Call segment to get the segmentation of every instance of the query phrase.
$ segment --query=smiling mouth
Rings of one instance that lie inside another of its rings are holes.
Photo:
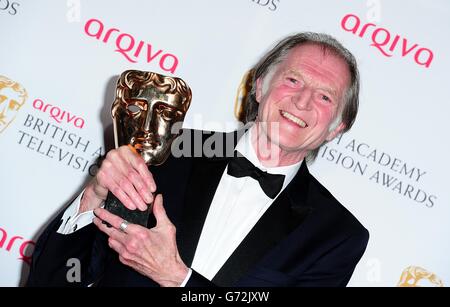
[[[301,128],[305,128],[309,125],[306,124],[306,122],[290,113],[285,111],[280,110],[280,114],[285,118],[295,124],[301,127]]]

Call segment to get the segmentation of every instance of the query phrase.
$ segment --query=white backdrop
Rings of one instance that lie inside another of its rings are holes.
[[[447,98],[450,45],[448,41],[450,25],[450,3],[445,0],[376,1],[230,0],[100,1],[0,0],[0,80],[14,80],[26,90],[27,97],[14,120],[0,132],[0,179],[1,189],[0,212],[0,286],[17,286],[28,271],[27,262],[39,233],[52,216],[90,179],[89,171],[95,171],[94,159],[111,143],[109,110],[113,98],[116,76],[126,69],[150,70],[183,78],[193,89],[193,102],[185,121],[185,127],[231,130],[235,127],[234,107],[236,92],[243,75],[274,42],[289,34],[300,31],[326,32],[336,37],[356,55],[360,65],[362,85],[360,113],[354,128],[347,134],[325,146],[311,168],[316,177],[369,229],[371,236],[367,250],[350,282],[351,286],[396,286],[406,267],[420,267],[435,275],[445,285],[450,285],[450,268],[448,264],[450,227],[447,220],[450,215],[450,194],[446,185],[449,168],[447,157],[450,148],[447,133],[449,107]],[[15,92],[6,85],[0,93],[10,98]],[[6,106],[0,101],[0,113]]]

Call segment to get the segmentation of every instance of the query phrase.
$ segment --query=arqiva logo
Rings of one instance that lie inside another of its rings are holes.
[[[4,249],[8,252],[13,252],[17,249],[17,245],[20,244],[18,247],[19,258],[18,259],[23,261],[28,264],[31,264],[32,254],[34,250],[35,242],[31,240],[26,240],[21,236],[15,236],[9,237],[7,231],[0,227],[0,249]],[[13,248],[16,242],[17,242],[16,246],[13,250]],[[32,246],[31,252],[29,246]]]
[[[341,26],[343,30],[350,32],[362,38],[367,37],[371,37],[371,45],[379,50],[381,54],[387,57],[391,57],[396,54],[398,54],[402,57],[412,57],[417,64],[429,68],[433,60],[434,56],[433,51],[428,48],[421,47],[416,43],[411,43],[408,39],[397,34],[394,36],[387,28],[379,27],[373,23],[362,24],[360,18],[353,14],[348,14],[341,20]],[[371,31],[371,35],[367,33]]]
[[[137,43],[133,35],[126,33],[122,33],[118,28],[112,28],[106,29],[101,21],[97,19],[91,19],[86,22],[84,29],[85,33],[89,36],[94,37],[98,40],[100,40],[104,43],[108,43],[111,37],[115,42],[116,51],[123,55],[130,63],[136,63],[141,56],[141,55],[145,57],[148,64],[158,59],[159,66],[162,70],[174,73],[178,65],[178,59],[175,55],[166,52],[161,49],[158,50],[151,44],[141,40]]]
[[[33,101],[33,107],[36,109],[49,114],[49,116],[59,123],[72,123],[75,127],[79,128],[83,128],[85,123],[84,119],[78,116],[71,114],[69,111],[61,110],[58,106],[45,103],[43,100],[38,98]]]

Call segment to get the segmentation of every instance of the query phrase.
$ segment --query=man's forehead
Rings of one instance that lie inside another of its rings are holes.
[[[310,74],[320,79],[321,83],[328,83],[327,90],[331,92],[333,91],[337,94],[336,87],[340,87],[344,90],[349,86],[351,78],[348,63],[341,57],[334,52],[329,50],[322,46],[310,43],[298,46],[291,49],[287,56],[280,66],[281,70],[286,72],[290,70],[302,76],[302,78],[307,78]]]
[[[342,69],[348,70],[348,64],[345,59],[330,47],[320,45],[318,44],[309,43],[292,48],[287,55],[284,62],[291,62],[310,63],[311,65],[326,66],[330,65]]]

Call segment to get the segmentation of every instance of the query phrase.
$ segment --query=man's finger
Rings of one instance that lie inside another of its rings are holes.
[[[119,254],[123,252],[124,248],[124,245],[120,242],[117,240],[110,238],[108,240],[108,245]]]
[[[97,208],[94,210],[94,214],[100,219],[108,223],[112,226],[117,229],[120,229],[120,225],[123,221],[124,219],[118,216],[113,214],[106,210],[102,208]]]
[[[150,204],[153,200],[153,197],[150,189],[147,183],[145,182],[144,181],[142,177],[136,170],[131,168],[128,174],[128,180],[133,184],[134,188],[139,194],[142,198],[146,204]]]
[[[143,211],[147,209],[147,205],[144,197],[136,191],[135,187],[129,180],[129,179],[124,177],[121,182],[120,186],[124,192],[128,195],[129,199],[134,202],[133,203],[139,210]]]
[[[150,190],[151,192],[155,192],[156,190],[156,185],[154,181],[153,177],[143,159],[136,151],[132,146],[129,146],[131,152],[132,150],[133,154],[134,155],[131,155],[127,156],[129,161],[134,169],[140,174],[144,181],[146,185]]]
[[[127,208],[131,210],[135,210],[137,207],[134,203],[129,197],[126,192],[122,190],[119,185],[118,185],[114,182],[113,182],[110,187],[111,191]]]
[[[153,204],[153,212],[156,219],[157,225],[159,224],[163,224],[168,222],[171,223],[169,219],[163,206],[163,199],[162,194],[158,194],[155,199],[154,203]]]
[[[138,153],[136,149],[130,144],[127,145],[130,150],[136,155],[138,155]]]
[[[129,197],[133,203],[134,207],[144,211],[147,207],[147,204],[153,200],[150,190],[151,192],[152,179],[149,174],[144,174],[144,170],[149,173],[147,167],[142,158],[129,148],[131,148],[130,146],[121,146],[119,149],[110,151],[108,154],[108,160],[104,161],[109,163],[109,168],[115,171],[113,172],[109,172],[112,179],[115,185],[120,187]],[[135,208],[129,208],[132,210]]]
[[[120,231],[121,230],[120,225],[125,221],[123,218],[113,214],[106,210],[102,208],[98,208],[94,210],[95,215],[100,219],[108,223],[116,229]],[[143,227],[142,226],[133,224],[128,222],[125,233],[135,233],[139,227]]]
[[[96,217],[93,219],[93,223],[98,227],[98,229],[106,234],[111,238],[113,238],[117,241],[121,242],[125,242],[125,233],[122,232],[117,229],[112,227],[108,227],[105,223],[102,222],[102,220]]]

